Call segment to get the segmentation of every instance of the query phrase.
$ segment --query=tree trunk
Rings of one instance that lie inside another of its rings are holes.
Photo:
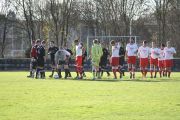
[[[1,53],[1,57],[4,58],[4,54],[5,46],[6,39],[7,27],[7,18],[4,18],[5,22],[4,20],[3,34],[3,39]]]

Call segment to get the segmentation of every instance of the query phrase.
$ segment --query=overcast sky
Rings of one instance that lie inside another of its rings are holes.
[[[152,7],[156,5],[155,4],[154,0],[148,0],[148,3],[147,4],[151,7],[150,10],[152,12],[154,7]],[[0,14],[2,11],[2,7],[5,2],[6,1],[8,0],[0,0]],[[39,1],[37,2],[42,1],[40,0],[35,0],[33,1]],[[63,0],[58,0],[61,1]],[[42,0],[43,1],[45,0]],[[79,0],[79,1],[80,1],[81,0]]]

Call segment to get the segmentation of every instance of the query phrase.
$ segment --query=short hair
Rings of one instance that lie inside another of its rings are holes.
[[[98,39],[98,43],[101,43],[100,39],[99,41]]]
[[[80,40],[76,39],[75,38],[74,43],[78,43],[79,41]]]
[[[44,40],[42,40],[41,43],[44,44],[47,42]]]
[[[115,41],[113,40],[111,40],[110,44],[113,45],[115,45]]]
[[[83,45],[82,41],[80,44],[83,46]]]
[[[53,41],[49,41],[54,44],[55,42],[52,40]]]
[[[34,44],[37,42],[35,40],[31,40],[31,43]]]
[[[99,42],[97,41],[99,40],[95,39],[94,38],[93,43],[97,44]]]
[[[36,43],[40,43],[41,42],[39,38],[38,40],[37,38]]]
[[[162,45],[160,46],[165,47],[165,44],[163,43],[160,44]]]
[[[145,40],[142,42],[145,44],[147,44],[147,41]]]

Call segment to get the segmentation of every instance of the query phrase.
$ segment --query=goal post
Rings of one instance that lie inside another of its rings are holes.
[[[129,39],[132,38],[136,41],[134,42],[138,44],[140,39],[140,36],[87,36],[87,53],[88,57],[90,53],[90,49],[92,45],[94,39],[96,39],[100,40],[101,44],[102,42],[106,42],[108,45],[112,39],[113,40],[125,43],[126,44],[127,44]]]

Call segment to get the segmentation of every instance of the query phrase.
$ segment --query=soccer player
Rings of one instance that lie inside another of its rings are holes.
[[[112,49],[112,53],[110,61],[112,67],[112,71],[114,75],[114,79],[118,79],[117,78],[116,72],[120,70],[118,70],[119,66],[119,51],[120,47],[119,43],[116,43],[113,39],[111,42]]]
[[[103,72],[106,71],[107,72],[107,76],[110,76],[110,74],[107,67],[108,59],[110,55],[108,50],[106,46],[105,45],[104,43],[103,46],[102,51],[103,53],[101,57],[99,65],[100,66],[101,78],[103,76]]]
[[[52,78],[54,74],[55,68],[56,70],[55,61],[55,54],[58,50],[58,47],[55,46],[54,41],[50,41],[50,46],[48,50],[48,55],[50,55],[51,64],[52,72],[52,74],[48,77]]]
[[[122,46],[121,44],[119,51],[119,71],[121,72],[120,77],[121,79],[123,74],[123,76],[125,76],[124,72],[125,72],[124,66],[125,58],[125,50]]]
[[[45,55],[45,46],[46,44],[44,40],[42,42],[39,40],[37,40],[37,46],[38,44],[37,51],[37,65],[36,76],[36,80],[39,76],[40,73],[40,78],[45,79],[45,67],[44,69],[45,65],[44,67],[46,58]]]
[[[165,44],[161,44],[161,48],[159,50],[158,65],[159,69],[160,79],[162,77],[162,73],[163,73],[163,77],[165,72],[164,65],[164,52]]]
[[[69,56],[71,55],[68,51],[61,47],[59,49],[55,54],[55,61],[57,68],[57,70],[59,78],[62,78],[61,71],[63,65],[64,67],[65,73],[65,77],[63,78],[67,79],[69,71],[68,60],[69,60]]]
[[[68,57],[67,63],[68,61],[68,68],[71,61],[71,57],[73,54],[72,50],[68,48],[66,44],[65,43],[64,49],[70,53],[71,55],[66,57]],[[72,77],[70,70],[68,72],[68,77]]]
[[[84,64],[86,60],[87,56],[87,52],[85,47],[84,47],[83,43],[81,43],[82,47],[82,71],[83,77],[87,77],[86,76],[84,69]]]
[[[157,73],[158,61],[159,54],[159,50],[156,46],[156,43],[154,42],[152,42],[152,48],[150,50],[150,55],[151,53],[150,58],[150,68],[151,78],[156,78]],[[153,73],[154,71],[155,75],[153,77]]]
[[[173,55],[176,54],[176,51],[174,47],[171,47],[171,44],[169,40],[167,43],[167,47],[164,48],[164,56],[165,62],[164,60],[165,64],[165,69],[166,73],[170,79],[171,73],[171,69],[173,65]]]
[[[126,52],[128,67],[128,69],[130,73],[130,79],[135,78],[135,70],[136,58],[138,49],[137,45],[134,41],[133,39],[130,39],[128,44],[126,46]]]
[[[147,45],[147,41],[145,40],[144,39],[143,44],[141,47],[139,47],[138,51],[138,55],[140,59],[140,68],[142,75],[143,78],[145,78],[147,74],[148,68],[147,69],[148,65],[148,58],[150,53],[150,49]]]
[[[93,80],[97,79],[96,78],[96,72],[99,80],[101,77],[100,76],[99,67],[100,59],[102,55],[102,47],[98,44],[98,40],[96,38],[93,42],[92,48],[91,51],[92,67],[93,76]]]
[[[75,47],[76,51],[76,71],[77,75],[75,79],[83,79],[82,72],[82,45],[80,44],[78,39],[77,38],[74,42],[76,49]]]
[[[37,59],[36,61],[37,57],[37,47],[36,42],[37,41],[33,40],[31,42],[32,47],[31,50],[31,55],[30,53],[31,57],[30,68],[30,75],[26,77],[32,78],[30,77],[34,78],[34,74],[36,70],[37,64]]]

